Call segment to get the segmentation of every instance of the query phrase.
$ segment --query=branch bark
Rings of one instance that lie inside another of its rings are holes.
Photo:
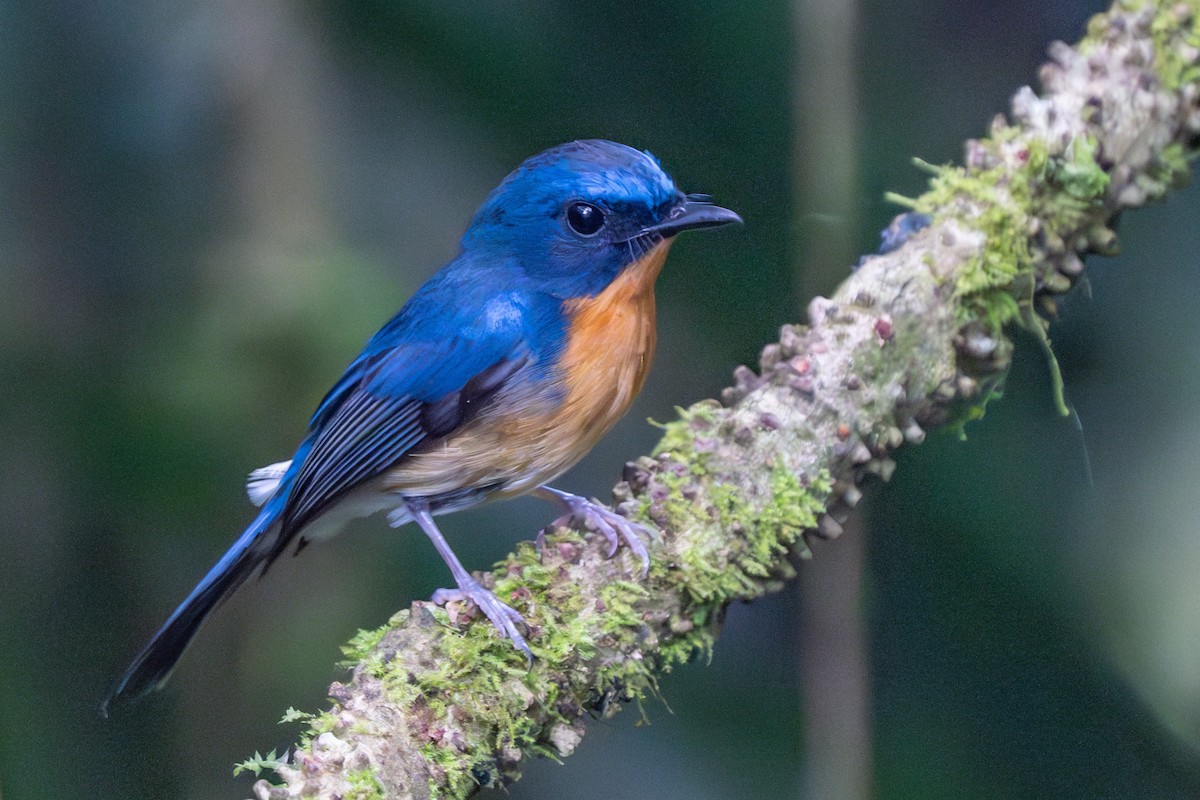
[[[759,374],[742,366],[720,400],[697,403],[668,425],[654,453],[627,465],[613,493],[620,511],[660,530],[647,579],[629,553],[607,560],[601,537],[563,527],[547,532],[542,549],[523,544],[483,580],[525,615],[536,660],[532,667],[484,621],[466,619],[466,609],[416,602],[377,631],[363,632],[347,649],[353,677],[330,688],[333,707],[309,720],[310,730],[287,764],[272,764],[284,785],[255,784],[255,797],[469,797],[479,786],[515,781],[526,754],[568,756],[580,741],[588,712],[608,717],[626,702],[654,692],[657,675],[712,647],[725,605],[776,590],[794,574],[788,553],[814,537],[836,537],[867,476],[889,477],[895,465],[889,455],[903,443],[919,443],[931,427],[960,425],[980,410],[1006,372],[1012,347],[1004,331],[1015,323],[1045,339],[1046,317],[1083,272],[1082,256],[1116,248],[1110,224],[1119,212],[1158,200],[1190,178],[1187,158],[1200,147],[1200,0],[1179,3],[1127,0],[1091,20],[1086,37],[1074,47],[1055,42],[1041,74],[1043,96],[1023,87],[1012,99],[1011,121],[997,116],[988,138],[967,143],[965,167],[934,168],[929,189],[886,232],[884,252],[866,257],[831,298],[811,301],[808,326],[788,326],[762,351]]]

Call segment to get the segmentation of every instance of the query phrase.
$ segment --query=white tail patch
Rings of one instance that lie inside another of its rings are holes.
[[[282,478],[290,467],[292,462],[288,461],[279,462],[253,470],[248,476],[246,486],[246,492],[253,505],[260,507],[266,503],[277,490]]]

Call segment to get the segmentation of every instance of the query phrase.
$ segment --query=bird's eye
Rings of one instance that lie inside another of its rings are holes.
[[[567,222],[572,231],[582,236],[594,236],[604,224],[605,220],[604,212],[597,206],[584,202],[575,202],[568,206],[566,214]]]

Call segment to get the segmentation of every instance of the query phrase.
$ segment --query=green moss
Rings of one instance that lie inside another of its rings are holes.
[[[975,322],[997,337],[1007,325],[1015,323],[1028,330],[1042,343],[1054,379],[1055,407],[1064,412],[1060,375],[1046,335],[1050,323],[1036,312],[1036,295],[1043,282],[1057,281],[1056,265],[1041,248],[1044,241],[1069,242],[1095,221],[1090,219],[1103,204],[1111,178],[1097,160],[1098,144],[1092,136],[1075,138],[1060,152],[1052,152],[1045,141],[1029,136],[1020,127],[1008,126],[995,131],[992,138],[977,145],[991,154],[992,168],[971,170],[958,167],[943,167],[933,176],[929,190],[915,204],[920,213],[953,217],[960,226],[981,232],[985,240],[983,249],[958,275],[954,289],[960,324]],[[979,416],[993,393],[983,390],[961,417],[963,421]]]
[[[1182,143],[1174,142],[1161,149],[1155,162],[1148,170],[1151,178],[1159,183],[1163,192],[1169,189],[1181,189],[1189,185],[1192,179],[1191,162],[1196,156],[1195,152],[1189,153],[1184,147]]]
[[[961,270],[954,290],[965,313],[990,321],[998,329],[1014,317],[1010,303],[997,304],[995,296],[1011,296],[1010,289],[1018,273],[1033,261],[1028,244],[1026,202],[1021,187],[1000,188],[999,182],[1005,175],[999,168],[973,174],[960,167],[945,167],[931,182],[930,190],[918,200],[918,212],[930,214],[939,212],[945,215],[948,209],[961,209],[958,222],[985,233],[986,244],[982,252]]]
[[[1200,49],[1200,6],[1194,0],[1183,5],[1190,10],[1191,17],[1190,24],[1184,26],[1175,9],[1180,5],[1175,2],[1157,3],[1157,12],[1151,25],[1151,35],[1154,45],[1155,71],[1168,89],[1175,90],[1186,84],[1200,82],[1200,65],[1185,55],[1185,49],[1181,44],[1191,48],[1193,53]],[[1122,3],[1128,7],[1137,6]]]
[[[428,786],[430,798],[451,797],[466,797],[477,783],[471,776],[470,768],[464,768],[464,762],[468,761],[463,754],[451,747],[438,745],[431,742],[420,747],[421,757],[430,765],[433,775]],[[437,782],[437,777],[443,778],[443,783]]]
[[[257,776],[264,770],[274,771],[279,767],[284,766],[286,762],[280,759],[276,751],[272,751],[264,756],[257,752],[250,758],[235,765],[233,772],[235,777],[245,772],[251,772]]]
[[[1103,201],[1111,178],[1097,160],[1098,143],[1093,136],[1075,138],[1069,143],[1062,157],[1049,160],[1045,172],[1048,185],[1059,188],[1069,197],[1079,202],[1076,206],[1065,200],[1066,209],[1076,213],[1069,216],[1067,224],[1078,225],[1083,214]]]
[[[606,635],[612,636],[616,641],[627,641],[631,631],[636,631],[642,625],[642,618],[635,604],[646,598],[647,592],[645,586],[628,581],[615,581],[605,585],[600,592],[600,601],[603,605],[603,629]]]
[[[1097,160],[1097,143],[1091,136],[1074,139],[1062,153],[1050,153],[1044,141],[1031,137],[1021,138],[1023,131],[1015,126],[997,130],[992,139],[979,145],[995,154],[996,167],[974,170],[948,166],[940,168],[916,206],[921,213],[954,217],[961,226],[979,231],[986,237],[983,251],[960,272],[954,291],[960,302],[962,321],[977,319],[996,332],[1011,321],[1022,322],[1021,306],[1031,302],[1042,270],[1053,271],[1033,245],[1033,231],[1041,229],[1043,237],[1062,237],[1080,229],[1090,214],[1103,203],[1110,178]]]
[[[670,671],[671,665],[686,663],[697,657],[701,658],[706,662],[711,660],[716,637],[710,618],[705,617],[694,621],[695,627],[685,634],[679,635],[662,644],[659,652],[665,671]]]
[[[299,739],[297,745],[300,749],[307,748],[313,739],[323,733],[334,730],[336,720],[331,712],[326,711],[319,714],[305,712],[289,707],[279,721],[279,724],[289,724],[297,722],[306,723],[306,729]],[[278,757],[276,752],[273,750],[264,757],[257,752],[250,758],[235,765],[234,770],[235,776],[248,771],[258,775],[265,769],[275,773],[278,767],[286,765],[286,761]]]
[[[347,658],[338,666],[347,667],[352,666],[368,658],[376,648],[384,635],[396,626],[395,618],[375,629],[360,629],[346,644],[341,646],[342,653]]]
[[[753,503],[735,483],[711,482],[705,489],[710,505],[706,510],[688,502],[682,511],[688,521],[708,526],[713,532],[712,536],[679,554],[680,566],[672,576],[697,604],[720,606],[734,599],[746,599],[764,594],[766,580],[789,574],[788,552],[796,545],[803,547],[802,532],[815,527],[830,490],[829,475],[824,472],[805,486],[789,469],[777,468],[772,471],[770,482],[771,497]],[[728,532],[737,532],[736,538],[728,540]]]
[[[338,724],[337,717],[330,711],[324,711],[308,719],[306,729],[297,743],[300,748],[307,748],[311,742],[323,733],[336,731]]]
[[[820,515],[824,512],[826,500],[831,491],[832,482],[828,473],[822,470],[815,479],[804,485],[793,472],[777,467],[772,473],[770,482],[772,494],[771,502],[760,514],[760,525],[774,531],[778,541],[790,548],[797,543],[802,543],[801,535],[803,531],[815,528]]]
[[[347,800],[385,800],[386,792],[372,769],[368,768],[347,773],[344,778],[349,785],[348,792],[340,796]]]
[[[651,419],[651,423],[665,432],[651,454],[656,457],[666,453],[672,453],[677,455],[681,461],[687,460],[690,455],[694,454],[696,436],[712,429],[717,424],[722,408],[717,400],[708,399],[696,403],[686,409],[677,407],[678,418],[668,423],[658,423]]]
[[[595,695],[614,697],[622,702],[634,701],[640,703],[651,695],[656,695],[658,691],[657,677],[658,667],[661,663],[657,654],[652,654],[637,658],[624,658],[615,660],[602,666],[599,672],[595,687]]]
[[[527,752],[550,752],[539,740],[544,726],[534,720],[549,718],[547,724],[573,722],[556,711],[566,681],[554,680],[554,676],[568,674],[582,661],[595,657],[595,610],[586,605],[575,582],[559,580],[557,567],[546,565],[532,545],[523,544],[508,560],[497,566],[495,590],[498,597],[514,605],[539,632],[529,643],[540,666],[532,671],[522,655],[483,621],[446,631],[441,643],[441,657],[435,667],[415,672],[393,664],[393,682],[402,688],[392,699],[421,703],[430,719],[443,720],[454,709],[452,720],[471,720],[475,723],[462,729],[489,731],[486,740],[426,743],[421,752],[438,768],[442,794],[459,796],[474,784],[514,778],[485,755],[512,746]],[[604,617],[610,629],[634,622],[630,603],[646,591],[635,584],[617,582],[606,587],[603,596],[611,608],[627,607],[625,616]],[[546,546],[551,551],[560,544],[583,542],[577,533],[562,528],[548,535]],[[528,709],[535,698],[543,703],[535,715]]]
[[[686,641],[689,637],[685,634],[662,640],[644,640],[646,629],[638,602],[646,597],[648,591],[643,585],[622,581],[607,584],[601,591],[601,601],[604,606],[604,629],[611,645],[627,652],[638,652],[639,646],[645,646],[645,651],[633,658],[624,658],[601,666],[593,690],[596,696],[618,696],[622,699],[640,702],[650,695],[657,695],[657,674],[669,671],[674,664],[688,659],[697,646]],[[711,639],[711,633],[695,631],[691,635],[697,638],[707,635]]]
[[[659,573],[659,577],[677,583],[690,599],[682,618],[672,623],[672,635],[648,648],[644,658],[623,659],[602,668],[596,689],[601,694],[616,692],[622,699],[638,701],[657,693],[657,675],[698,656],[711,655],[715,636],[713,624],[727,602],[759,596],[765,592],[768,580],[789,572],[788,551],[802,541],[802,532],[814,528],[830,489],[829,475],[823,473],[805,486],[794,473],[780,467],[771,473],[771,495],[760,504],[750,502],[738,487],[710,476],[704,491],[710,503],[706,506],[680,499],[677,490],[697,478],[690,472],[683,475],[667,470],[655,475],[671,494],[667,504],[672,526],[687,526],[694,537],[707,529],[712,534],[673,556],[673,569]],[[606,629],[628,648],[629,637],[642,635],[643,624],[637,604],[646,591],[641,585],[617,582],[604,589]],[[740,534],[731,542],[726,534],[732,530]]]
[[[289,724],[295,722],[310,722],[315,719],[316,715],[312,713],[298,710],[293,707],[289,707],[279,721],[279,724]]]

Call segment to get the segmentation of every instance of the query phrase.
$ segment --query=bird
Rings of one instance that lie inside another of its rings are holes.
[[[581,459],[626,411],[646,380],[656,343],[654,285],[675,236],[684,231],[743,222],[737,213],[714,204],[708,195],[682,193],[651,153],[599,138],[559,144],[525,160],[488,195],[460,240],[458,253],[428,280],[372,338],[319,403],[292,458],[252,471],[245,489],[260,512],[137,655],[101,706],[106,716],[111,702],[138,698],[162,687],[195,634],[216,607],[258,569],[265,570],[294,542],[296,553],[311,541],[328,538],[352,519],[384,512],[393,528],[415,521],[445,562],[457,587],[434,592],[433,602],[469,601],[532,663],[521,615],[480,584],[461,564],[435,523],[436,516],[524,494],[538,496],[607,537],[609,558],[623,541],[648,570],[647,530],[603,505],[548,485]]]

